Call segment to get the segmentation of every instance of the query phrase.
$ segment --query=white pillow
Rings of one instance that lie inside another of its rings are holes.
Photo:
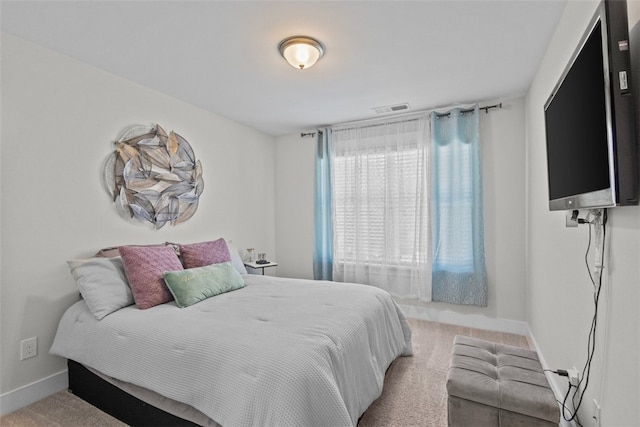
[[[134,299],[126,277],[121,256],[112,258],[97,258],[70,260],[67,262],[82,296],[93,315],[99,320],[107,315],[124,307],[134,304]]]
[[[231,262],[235,269],[241,274],[247,274],[246,268],[240,256],[238,251],[233,244],[229,241],[225,240],[231,256]]]

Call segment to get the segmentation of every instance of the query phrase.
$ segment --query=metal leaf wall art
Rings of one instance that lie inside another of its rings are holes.
[[[116,150],[108,157],[105,166],[105,182],[119,213],[124,216],[153,224],[156,229],[160,229],[166,224],[176,225],[189,219],[196,212],[200,196],[204,188],[201,162],[197,160],[191,147],[185,139],[173,131],[168,133],[159,125],[153,126],[135,126],[128,129],[115,143]]]

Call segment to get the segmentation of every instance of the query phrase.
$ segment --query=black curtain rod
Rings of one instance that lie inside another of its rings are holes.
[[[477,108],[480,110],[484,110],[487,115],[490,109],[501,109],[503,106],[502,102],[497,104],[481,107]],[[436,118],[446,117],[450,117],[451,111],[446,113],[436,113]],[[307,132],[309,133],[301,133],[299,137],[308,137],[306,136],[314,137],[316,134],[316,132]],[[474,109],[469,109],[461,110],[459,114],[464,114],[469,113],[474,111]],[[320,135],[324,134],[320,129],[317,132]],[[407,121],[418,120],[416,119],[411,119]],[[374,125],[368,125],[371,126],[380,126],[376,124]],[[369,126],[364,126],[367,127]]]
[[[496,104],[477,108],[480,110],[484,110],[486,114],[487,113],[488,113],[490,109],[495,109],[502,108],[502,103],[498,103],[500,104]],[[438,118],[445,117],[449,117],[451,113],[450,112],[446,113],[436,114],[437,119]],[[460,114],[464,114],[469,113],[474,111],[474,109],[466,109],[460,111]]]
[[[309,132],[307,133],[302,133],[301,132],[300,137],[308,137],[306,136],[314,137],[316,134],[316,132]],[[318,131],[319,134],[322,135],[322,131]]]

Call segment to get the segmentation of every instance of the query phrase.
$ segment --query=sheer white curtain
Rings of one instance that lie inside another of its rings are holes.
[[[429,196],[430,166],[429,162],[430,122],[428,113],[349,125],[332,128],[331,160],[333,235],[333,280],[360,283],[381,287],[396,297],[426,300],[431,300],[431,276],[429,216]]]

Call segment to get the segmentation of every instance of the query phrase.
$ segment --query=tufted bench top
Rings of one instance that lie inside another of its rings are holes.
[[[536,352],[528,349],[481,340],[463,336],[456,336],[446,385],[448,394],[457,398],[483,405],[538,419],[557,425],[560,420],[560,414],[556,399],[549,386]]]

